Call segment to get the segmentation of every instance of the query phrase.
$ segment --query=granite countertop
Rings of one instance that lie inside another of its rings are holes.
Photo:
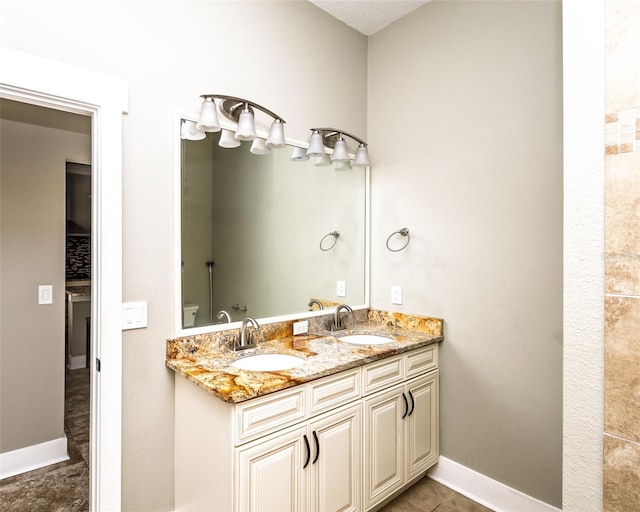
[[[65,291],[68,296],[77,297],[91,296],[91,280],[71,280],[65,282]]]
[[[395,355],[442,341],[442,320],[428,317],[420,317],[385,312],[365,311],[366,318],[345,330],[332,333],[320,329],[311,334],[292,336],[291,322],[284,322],[277,326],[267,326],[266,333],[262,333],[269,341],[258,342],[257,347],[235,352],[229,348],[232,333],[238,333],[237,329],[228,331],[168,340],[166,366],[215,396],[227,402],[238,403]],[[269,371],[255,371],[241,370],[231,365],[239,358],[268,353],[295,355],[306,360],[303,365],[289,370]],[[336,340],[347,334],[376,334],[390,337],[390,343],[372,345],[358,345]]]

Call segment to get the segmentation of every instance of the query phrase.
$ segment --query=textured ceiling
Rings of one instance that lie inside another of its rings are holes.
[[[431,0],[308,0],[312,3],[365,35],[373,34],[400,18],[429,2]]]

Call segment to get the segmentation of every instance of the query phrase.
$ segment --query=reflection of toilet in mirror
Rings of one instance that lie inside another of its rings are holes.
[[[191,327],[195,326],[195,323],[199,307],[197,304],[192,304],[188,303],[183,305],[183,323],[184,327]]]

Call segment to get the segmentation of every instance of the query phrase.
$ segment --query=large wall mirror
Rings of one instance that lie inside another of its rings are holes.
[[[218,318],[219,311],[226,311],[234,322],[249,317],[263,320],[308,312],[310,300],[317,299],[328,309],[337,304],[346,303],[352,306],[366,306],[367,209],[368,169],[355,167],[347,171],[336,171],[333,166],[315,166],[313,158],[305,161],[291,161],[292,146],[260,155],[250,153],[251,142],[242,142],[238,148],[219,147],[220,133],[208,133],[203,140],[180,139],[180,166],[181,190],[180,213],[182,328],[188,329],[221,324],[226,318]]]

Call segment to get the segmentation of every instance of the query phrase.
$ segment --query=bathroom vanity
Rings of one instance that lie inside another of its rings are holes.
[[[175,388],[176,409],[175,496],[176,511],[199,510],[224,511],[347,511],[375,510],[420,478],[438,460],[438,342],[443,341],[441,319],[369,311],[367,321],[343,332],[291,336],[291,322],[272,328],[281,331],[253,349],[236,353],[228,349],[227,332],[168,340],[166,365],[176,371]],[[261,354],[287,354],[302,358],[304,363],[294,368],[275,371],[239,370],[236,361]],[[364,342],[339,340],[345,334],[370,336]]]

